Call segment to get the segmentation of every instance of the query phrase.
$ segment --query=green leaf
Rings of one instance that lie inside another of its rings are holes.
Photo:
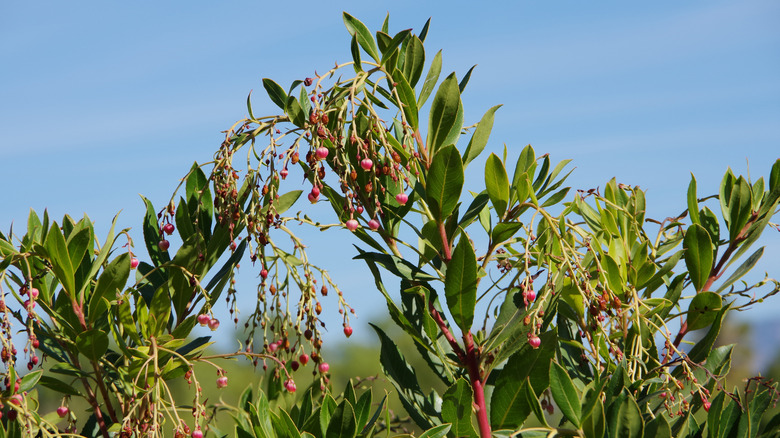
[[[521,228],[523,224],[518,222],[503,222],[497,224],[493,229],[491,236],[492,243],[495,244],[501,243],[509,239]]]
[[[697,185],[696,180],[693,174],[691,174],[691,181],[688,188],[687,200],[688,206],[688,212],[690,217],[693,224],[701,224],[699,217],[699,212],[697,194]]]
[[[354,64],[354,68],[356,72],[361,72],[362,70],[361,58],[359,45],[357,41],[357,36],[352,34],[351,44],[350,49],[351,47],[351,52]]]
[[[75,288],[74,269],[68,252],[67,245],[61,230],[58,224],[54,222],[48,232],[44,246],[51,259],[52,265],[52,269],[65,290],[72,296],[77,292]]]
[[[646,424],[644,434],[644,436],[648,437],[663,438],[672,438],[672,433],[671,428],[665,416],[659,415],[654,419]]]
[[[709,234],[705,228],[698,224],[693,224],[687,230],[683,242],[683,246],[685,250],[684,258],[693,284],[697,292],[701,291],[708,279],[712,270],[714,254]]]
[[[103,331],[96,329],[92,329],[83,332],[78,335],[76,339],[76,345],[80,353],[92,361],[96,361],[103,356],[107,352],[109,343],[108,335]]]
[[[375,61],[379,62],[380,58],[375,41],[374,40],[371,33],[368,29],[362,22],[344,11],[343,16],[343,20],[348,32],[356,37],[357,41],[360,45]]]
[[[761,247],[745,260],[724,283],[720,285],[716,292],[719,294],[721,293],[753,269],[762,256],[764,251],[764,247]]]
[[[424,67],[425,57],[424,47],[422,41],[416,36],[412,36],[407,47],[403,67],[403,74],[412,88],[415,87],[421,76]]]
[[[295,96],[289,95],[286,106],[285,111],[288,115],[291,122],[297,126],[303,128],[306,123],[306,116],[300,103]]]
[[[610,254],[605,254],[602,258],[602,267],[605,271],[609,288],[616,294],[620,294],[623,292],[626,280],[622,277],[620,267],[615,259]]]
[[[440,223],[449,216],[457,205],[463,186],[464,180],[463,165],[458,151],[454,145],[449,145],[438,151],[434,156],[429,170],[426,191],[426,195],[430,209],[436,220]]]
[[[467,72],[462,79],[459,84],[459,89],[460,93],[463,93],[470,79],[470,77],[476,65],[473,65]]]
[[[396,89],[403,105],[403,110],[406,120],[412,129],[415,130],[419,127],[418,116],[418,109],[414,91],[403,74],[400,74],[397,69],[394,78],[397,84]]]
[[[557,341],[554,332],[547,332],[540,336],[542,343],[538,349],[531,348],[526,342],[523,348],[511,355],[501,371],[495,385],[491,398],[491,407],[490,416],[491,424],[501,427],[515,428],[520,426],[531,411],[532,407],[528,403],[524,394],[526,382],[530,382],[530,391],[536,395],[540,395],[549,386],[550,364],[555,353]]]
[[[386,47],[382,49],[382,64],[387,66],[386,62],[392,55],[399,46],[408,38],[411,33],[411,29],[406,29],[396,34],[386,46]],[[390,68],[391,70],[393,66],[391,64]]]
[[[39,382],[41,385],[63,395],[80,396],[82,395],[76,388],[69,384],[64,382],[62,379],[49,376],[42,376]]]
[[[287,95],[283,88],[277,83],[271,79],[265,77],[262,81],[264,87],[273,103],[274,103],[278,106],[283,110],[285,110],[287,101]]]
[[[292,207],[302,194],[302,190],[293,190],[282,195],[277,199],[274,202],[277,214],[281,214],[288,210],[288,209]]]
[[[452,258],[448,264],[445,281],[445,294],[448,307],[456,323],[464,333],[470,330],[473,322],[477,291],[477,264],[475,252],[467,236],[463,233],[458,244],[452,254]]]
[[[343,400],[333,412],[332,414],[326,431],[325,438],[343,438],[341,437],[351,438],[355,437],[357,432],[357,425],[353,407],[347,400]]]
[[[728,226],[730,237],[732,241],[740,234],[750,218],[752,211],[752,191],[750,185],[741,175],[737,180],[732,188],[728,202],[728,206],[730,215],[728,219]]]
[[[459,378],[453,385],[449,387],[443,396],[441,411],[443,421],[451,423],[452,425],[451,433],[458,437],[468,437],[477,436],[472,423],[472,414],[473,392],[471,387],[467,381],[463,378]]]
[[[146,247],[154,266],[158,267],[163,264],[170,261],[170,257],[167,251],[163,251],[159,249],[158,244],[162,239],[158,222],[157,221],[157,215],[153,205],[149,200],[141,196],[146,206],[146,211],[143,226],[143,234]]]
[[[575,426],[579,428],[581,424],[581,406],[580,399],[581,395],[574,385],[566,370],[555,362],[552,362],[550,369],[550,388],[554,399],[564,416]]]
[[[611,436],[616,437],[639,438],[643,437],[644,425],[640,409],[637,403],[629,392],[627,388],[623,388],[621,393],[608,409],[607,422],[607,426]]]
[[[722,306],[722,298],[717,293],[711,292],[701,292],[692,299],[688,309],[687,322],[689,330],[697,330],[709,326],[715,319]]]
[[[463,154],[463,164],[464,168],[478,156],[479,156],[486,146],[493,126],[495,112],[503,105],[496,105],[487,111],[479,122],[472,136],[466,149]]]
[[[457,80],[453,72],[441,83],[434,97],[429,114],[428,132],[427,143],[429,154],[436,154],[438,150],[447,145],[446,140],[451,137],[452,132],[460,133],[461,126],[457,126],[458,114],[462,109],[462,105]],[[458,161],[462,160],[458,154]]]
[[[17,393],[24,393],[30,391],[34,388],[41,378],[44,370],[37,370],[29,373],[24,376],[19,383],[19,388],[14,391]]]
[[[437,82],[441,72],[442,60],[441,49],[434,57],[422,87],[417,103],[417,107],[421,108],[425,103],[432,92]]]
[[[485,180],[486,188],[492,204],[500,220],[505,214],[509,198],[509,183],[506,170],[500,158],[492,152],[486,161],[485,170]]]
[[[419,438],[444,438],[448,433],[453,425],[446,423],[429,429],[420,435]]]
[[[604,409],[602,400],[598,399],[595,404],[594,407],[589,414],[583,421],[582,429],[586,438],[600,438],[604,436],[606,422]],[[649,436],[655,436],[654,434]]]
[[[300,438],[301,435],[291,417],[284,409],[279,409],[276,411],[271,411],[271,419],[274,426],[274,429],[277,434],[278,438]]]
[[[414,281],[429,281],[437,278],[424,272],[406,260],[393,255],[363,252],[353,258],[358,259],[370,260],[380,265],[395,275],[403,279]]]
[[[707,358],[719,334],[723,319],[730,306],[727,302],[717,314],[706,335],[689,351],[688,356],[693,362],[700,362]],[[680,370],[682,367],[676,368]]]

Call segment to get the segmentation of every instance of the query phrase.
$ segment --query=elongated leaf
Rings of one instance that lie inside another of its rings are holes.
[[[302,190],[295,190],[283,194],[279,198],[275,200],[276,213],[281,214],[288,210],[292,207],[299,198],[302,193]]]
[[[722,283],[716,292],[719,294],[721,293],[753,269],[762,256],[764,251],[764,247],[761,247],[745,260],[723,284]]]
[[[327,438],[352,438],[356,436],[357,430],[357,425],[353,407],[347,400],[343,400],[333,412],[328,425],[325,436]]]
[[[396,89],[403,105],[403,111],[407,121],[413,130],[415,130],[419,127],[418,116],[418,109],[414,91],[403,74],[396,70],[396,74],[394,75],[397,85]]]
[[[442,405],[441,412],[443,420],[452,424],[452,433],[458,437],[475,437],[476,433],[472,424],[472,408],[473,392],[468,382],[463,378],[459,378],[445,393],[442,399]]]
[[[627,389],[624,387],[619,396],[608,409],[607,422],[607,427],[611,436],[617,437],[638,438],[643,437],[644,428],[644,424],[639,406]]]
[[[462,79],[459,84],[459,90],[461,94],[462,94],[466,87],[470,79],[470,77],[476,65],[473,65],[467,72]]]
[[[477,290],[477,264],[475,252],[465,233],[460,239],[458,244],[452,254],[452,258],[448,266],[445,281],[445,294],[448,307],[456,323],[464,333],[470,330],[473,321]]]
[[[273,103],[283,110],[285,110],[287,101],[287,95],[283,88],[277,83],[271,79],[267,78],[263,78],[262,82],[265,89]]]
[[[485,170],[485,180],[486,188],[492,204],[499,218],[502,219],[506,210],[509,198],[509,183],[506,170],[500,158],[495,154],[491,154],[486,161]]]
[[[426,191],[426,196],[431,211],[438,222],[442,221],[450,215],[457,205],[463,187],[464,177],[462,162],[459,154],[455,146],[450,145],[443,148],[433,157],[433,161],[429,170]]]
[[[436,154],[439,149],[447,145],[446,141],[453,131],[460,132],[461,126],[456,126],[459,111],[462,111],[462,105],[457,80],[453,72],[440,84],[431,106],[429,117],[427,144],[429,153]]]
[[[580,395],[573,383],[566,370],[553,361],[550,370],[550,387],[554,400],[566,418],[574,425],[579,428],[581,424],[581,410]]]
[[[442,60],[441,49],[434,57],[431,63],[431,65],[424,81],[417,103],[418,108],[421,108],[425,103],[435,87],[441,72]],[[421,35],[421,39],[423,39]]]
[[[412,88],[415,87],[421,76],[424,67],[425,57],[424,47],[422,41],[416,36],[412,36],[407,47],[403,67],[403,74]]]
[[[380,62],[380,56],[378,52],[376,44],[371,33],[368,29],[362,22],[344,11],[343,16],[343,21],[349,33],[356,36],[357,41],[360,45],[375,61]]]
[[[493,244],[501,243],[511,238],[522,227],[522,223],[516,222],[503,222],[497,224],[493,229],[491,237]]]
[[[699,214],[697,194],[697,183],[695,178],[693,174],[691,174],[691,181],[688,188],[687,200],[688,206],[688,213],[691,219],[691,222],[695,224],[701,224],[699,218]]]
[[[466,149],[463,154],[463,164],[464,168],[482,152],[486,146],[493,126],[495,113],[502,105],[496,105],[487,111],[479,122],[472,136]]]
[[[752,200],[752,191],[749,183],[744,178],[740,176],[735,183],[731,191],[728,206],[730,215],[728,223],[729,235],[732,240],[736,238],[744,228],[751,216]]]
[[[362,252],[353,259],[361,259],[370,260],[380,265],[398,277],[411,281],[429,281],[437,278],[426,273],[407,261],[393,255],[377,253]]]
[[[419,436],[419,438],[444,438],[453,426],[449,422],[432,428],[426,431]]]
[[[44,245],[52,262],[52,269],[65,290],[72,296],[76,293],[75,287],[74,270],[68,251],[67,245],[61,230],[57,223],[54,222],[48,232]]]
[[[533,349],[526,343],[524,347],[510,357],[503,368],[495,385],[491,398],[491,424],[500,427],[516,428],[520,426],[532,410],[533,406],[530,406],[524,393],[528,390],[536,396],[540,395],[549,385],[549,375],[550,363],[555,353],[555,348],[557,344],[556,331],[544,333],[540,336],[542,343],[538,349]],[[532,386],[529,390],[525,388],[526,382]]]
[[[714,256],[711,242],[709,234],[705,228],[698,224],[693,224],[687,230],[684,237],[683,244],[685,251],[685,262],[695,289],[697,292],[701,291],[708,279],[712,269]]]

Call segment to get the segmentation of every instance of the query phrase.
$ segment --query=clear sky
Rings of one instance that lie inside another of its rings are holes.
[[[460,77],[474,64],[478,64],[463,98],[467,124],[475,123],[488,108],[501,102],[488,149],[499,152],[505,142],[514,157],[529,142],[541,153],[549,152],[555,160],[572,158],[577,169],[568,182],[575,188],[602,187],[609,178],[648,189],[649,215],[661,218],[682,212],[691,171],[698,177],[700,195],[716,193],[720,178],[729,165],[737,174],[746,172],[748,161],[753,178],[766,174],[780,154],[780,4],[775,1],[670,1],[640,2],[524,1],[476,2],[400,0],[390,3],[360,1],[212,2],[127,2],[81,1],[3,2],[0,8],[0,227],[7,232],[13,220],[21,228],[30,209],[48,208],[53,216],[89,214],[104,231],[115,213],[122,209],[120,226],[131,227],[140,241],[141,192],[161,206],[193,161],[208,161],[223,137],[220,132],[245,115],[245,96],[254,88],[254,114],[276,112],[262,90],[261,79],[269,76],[284,85],[350,59],[348,35],[340,18],[344,9],[376,30],[389,10],[391,30],[420,29],[429,16],[433,19],[426,44],[429,61],[438,49],[443,49],[444,74],[456,70]],[[311,247],[324,266],[330,267],[365,323],[379,297],[370,280],[353,271],[363,268],[360,261],[328,266],[335,251],[346,260],[355,253],[348,247],[336,249],[328,244]],[[777,232],[768,232],[764,242],[769,246],[760,268],[780,275],[780,240]],[[778,298],[757,315],[776,315],[780,302]]]

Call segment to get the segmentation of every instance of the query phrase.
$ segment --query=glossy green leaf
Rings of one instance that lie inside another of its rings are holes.
[[[333,412],[326,430],[325,438],[352,438],[356,436],[357,430],[357,424],[352,405],[347,400],[343,400]]]
[[[582,429],[584,433],[585,438],[600,438],[604,437],[606,420],[603,403],[599,398],[587,417],[583,421]]]
[[[722,309],[722,299],[717,293],[711,292],[701,292],[692,299],[688,309],[687,322],[689,330],[697,330],[708,326],[715,320],[717,313]]]
[[[436,154],[442,147],[447,146],[446,140],[451,137],[453,131],[459,133],[462,126],[457,126],[458,114],[462,109],[462,105],[457,80],[453,72],[441,83],[434,97],[429,114],[427,145],[429,154]],[[460,162],[460,155],[457,156]]]
[[[301,105],[297,98],[291,95],[288,98],[285,109],[285,111],[288,115],[291,122],[302,129],[306,125],[306,121],[307,115],[305,114]]]
[[[735,183],[730,193],[729,206],[730,218],[729,216],[728,226],[730,237],[733,241],[740,234],[750,218],[752,211],[752,192],[750,184],[744,178],[740,176]]]
[[[643,437],[644,425],[641,412],[637,403],[625,387],[618,397],[608,409],[607,420],[607,428],[610,436],[632,438],[639,438]]]
[[[605,254],[602,258],[601,262],[602,264],[602,268],[605,272],[610,289],[616,294],[622,294],[625,287],[626,280],[622,277],[620,267],[615,259],[610,254]]]
[[[427,430],[420,435],[419,438],[443,438],[447,436],[452,427],[453,424],[445,423]]]
[[[441,49],[434,57],[432,61],[422,87],[417,103],[418,108],[422,108],[435,87],[441,72],[442,60]]]
[[[550,390],[557,405],[565,417],[574,425],[579,428],[581,424],[581,404],[580,399],[581,395],[574,385],[566,370],[555,362],[552,362],[550,369]]]
[[[463,154],[463,164],[464,168],[479,155],[480,155],[486,146],[493,126],[495,113],[502,105],[496,105],[487,111],[477,125],[466,149]]]
[[[376,42],[374,40],[371,33],[368,29],[362,22],[344,11],[343,16],[343,21],[349,33],[356,36],[357,41],[360,45],[375,61],[380,62],[380,56],[377,50]]]
[[[458,327],[465,333],[470,330],[473,322],[477,291],[477,264],[475,251],[465,233],[459,240],[458,244],[452,254],[452,258],[448,264],[445,281],[445,294],[448,307]]]
[[[518,222],[503,222],[498,224],[492,229],[491,239],[493,244],[501,243],[513,237],[516,232],[521,229],[523,224]]]
[[[24,393],[32,390],[37,384],[41,378],[44,370],[38,370],[30,372],[23,377],[19,383],[19,388],[14,391],[17,393]]]
[[[291,208],[299,198],[302,194],[302,190],[294,190],[283,194],[277,199],[274,202],[277,214],[282,214]]]
[[[753,269],[762,256],[765,247],[761,247],[752,254],[733,272],[731,276],[720,285],[716,292],[721,293]]]
[[[360,47],[357,41],[357,35],[352,35],[351,44],[350,48],[354,64],[353,65],[356,72],[362,72],[362,64],[360,52]]]
[[[692,282],[697,292],[702,290],[708,279],[712,269],[714,256],[710,236],[705,228],[697,224],[693,224],[687,230],[683,242],[683,246],[685,250],[684,258]]]
[[[496,154],[492,153],[486,160],[485,171],[485,180],[486,188],[492,204],[499,218],[503,218],[505,212],[508,204],[510,187],[506,170],[501,160]]]
[[[411,34],[411,29],[407,29],[401,31],[394,36],[385,47],[381,49],[382,55],[382,65],[387,65],[391,70],[394,65],[388,65],[387,61],[396,50]]]
[[[672,431],[667,419],[664,415],[660,415],[648,422],[645,426],[644,437],[664,438],[672,438]]]
[[[394,78],[397,84],[396,89],[403,105],[403,112],[407,122],[414,131],[419,127],[418,116],[418,109],[415,94],[413,89],[403,74],[402,75],[397,69]]]
[[[277,83],[271,79],[267,78],[263,78],[262,82],[265,89],[273,103],[283,110],[286,108],[287,100],[287,95],[283,88]]]
[[[406,51],[403,68],[403,75],[407,80],[409,85],[413,88],[415,87],[421,76],[424,67],[425,59],[425,53],[422,41],[416,36],[412,36],[409,41]]]
[[[699,213],[697,193],[697,183],[695,178],[693,174],[691,174],[691,181],[689,184],[687,196],[688,212],[689,215],[693,224],[701,224],[699,217]]]
[[[271,412],[271,419],[278,438],[299,438],[302,436],[288,413],[283,409],[278,409]]]
[[[63,379],[51,377],[52,376],[41,376],[39,383],[40,385],[56,392],[63,395],[67,395],[79,397],[82,394],[76,388],[69,384],[63,381]]]
[[[372,403],[372,393],[369,389],[369,391],[365,391],[357,401],[355,405],[355,415],[358,429],[362,430],[367,426],[368,420],[371,413]]]
[[[462,94],[466,87],[470,79],[472,73],[476,65],[473,65],[467,72],[461,80],[459,84],[459,90],[461,94]]]
[[[362,252],[359,255],[354,257],[354,259],[361,259],[370,260],[380,265],[395,275],[401,278],[412,281],[430,281],[436,278],[422,271],[414,265],[406,260],[393,255],[377,253]]]
[[[451,433],[458,437],[475,437],[476,433],[472,424],[472,415],[473,393],[472,389],[468,382],[463,378],[459,378],[453,385],[449,387],[443,396],[441,411],[443,421],[451,423],[452,425]]]
[[[68,251],[66,241],[58,224],[54,222],[48,232],[44,246],[51,260],[52,264],[51,268],[66,291],[72,295],[76,293],[75,287],[74,270]]]
[[[462,162],[457,149],[452,144],[439,150],[433,158],[433,161],[429,170],[426,191],[426,195],[429,207],[436,220],[441,222],[452,213],[458,202],[463,187],[464,177]]]
[[[490,417],[491,423],[497,427],[507,427],[512,428],[519,427],[532,410],[524,394],[526,382],[531,382],[530,392],[538,396],[549,386],[549,372],[551,360],[555,354],[557,340],[554,332],[547,332],[540,336],[542,343],[538,349],[534,349],[526,343],[522,349],[511,355],[503,368],[495,385],[491,398],[491,406]]]
[[[707,358],[719,334],[723,320],[730,307],[727,302],[716,315],[715,319],[711,323],[710,328],[705,336],[700,339],[691,349],[688,354],[688,357],[695,362],[700,362]]]
[[[76,344],[79,352],[92,361],[96,361],[104,355],[108,349],[109,342],[108,335],[103,331],[96,329],[92,329],[83,332],[78,335],[76,339]]]

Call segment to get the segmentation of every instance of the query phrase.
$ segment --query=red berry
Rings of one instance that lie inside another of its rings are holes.
[[[173,224],[169,223],[168,223],[164,225],[162,229],[166,234],[170,235],[174,232],[175,228]]]
[[[198,323],[202,326],[206,326],[209,325],[210,319],[211,319],[208,314],[199,314],[197,318]]]
[[[325,372],[326,374],[329,370],[329,364],[325,362],[323,362],[319,364],[319,371],[324,374]]]
[[[371,159],[367,158],[363,158],[365,159],[361,160],[360,164],[363,169],[367,171],[371,169],[373,167],[373,163]]]
[[[704,401],[703,406],[705,410],[705,411],[709,412],[709,411],[711,407],[711,403],[709,402],[705,402]]]
[[[346,337],[350,337],[352,335],[353,331],[353,330],[351,326],[345,326],[344,329],[344,335],[345,333]]]
[[[532,348],[536,349],[537,348],[541,345],[541,341],[539,337],[535,335],[531,335],[533,336],[530,336],[528,341]]]
[[[167,251],[170,245],[169,241],[165,240],[160,240],[162,241],[158,242],[158,248],[163,251]]]
[[[308,196],[309,201],[313,204],[317,202],[319,198],[319,192],[316,196],[312,193],[311,192]]]
[[[68,414],[69,410],[68,408],[64,406],[59,406],[56,411],[59,417],[62,418],[63,418]]]
[[[291,364],[291,368],[293,371],[297,371],[300,365],[298,361],[292,361]]]
[[[213,331],[217,330],[220,324],[219,320],[215,318],[213,318],[209,320],[208,324],[209,328]]]
[[[131,269],[134,269],[138,267],[139,263],[140,263],[138,259],[134,257],[132,257],[130,263]]]
[[[299,356],[299,360],[301,363],[301,364],[305,366],[308,362],[310,358],[308,354],[307,354],[304,353]]]
[[[362,214],[364,210],[363,206],[359,206],[356,208],[356,212],[359,214]]]
[[[262,269],[260,272],[260,276],[264,279],[266,279],[268,275],[268,273],[267,269]]]
[[[228,378],[225,376],[221,376],[217,379],[216,384],[218,388],[223,388],[227,386],[228,384]]]
[[[401,205],[405,205],[407,203],[408,199],[408,195],[407,195],[404,193],[399,193],[395,198],[397,202]]]
[[[347,228],[348,229],[353,232],[359,227],[359,222],[353,219],[351,219],[345,222],[347,223],[345,224]]]
[[[29,290],[30,298],[35,299],[37,299],[39,295],[39,290],[36,288],[32,288]]]
[[[536,297],[536,295],[535,291],[531,290],[529,292],[528,290],[525,294],[526,299],[530,302],[534,301]]]
[[[378,229],[380,225],[379,222],[374,219],[373,219],[368,222],[369,229],[376,230]]]
[[[308,77],[303,80],[305,86],[310,86],[313,82],[313,78]]]
[[[319,197],[320,193],[320,191],[319,187],[315,186],[313,186],[311,192],[310,192],[312,196]]]
[[[324,147],[321,146],[316,149],[315,154],[318,159],[322,160],[326,158],[328,156],[329,152],[328,148]]]

